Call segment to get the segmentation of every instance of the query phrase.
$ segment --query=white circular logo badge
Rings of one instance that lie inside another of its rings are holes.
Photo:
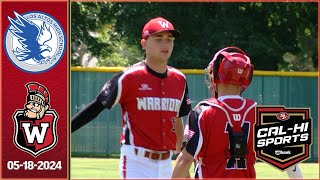
[[[45,13],[41,12],[28,12],[21,15],[14,11],[16,18],[8,17],[10,24],[6,31],[4,42],[4,46],[8,57],[15,66],[23,71],[31,73],[39,73],[47,71],[57,65],[63,56],[65,50],[66,44],[66,37],[63,29],[59,22],[51,16]]]

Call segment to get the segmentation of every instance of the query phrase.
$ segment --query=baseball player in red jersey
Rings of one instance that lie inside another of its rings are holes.
[[[182,178],[186,176],[193,161],[196,160],[195,173],[195,178],[256,178],[254,164],[256,159],[253,144],[253,128],[255,121],[255,109],[256,103],[252,100],[241,97],[240,95],[251,82],[253,71],[253,67],[248,56],[240,49],[235,47],[227,47],[217,52],[212,60],[209,64],[207,69],[212,90],[213,97],[199,102],[195,108],[189,113],[188,120],[185,129],[185,138],[186,144],[179,156],[178,156],[176,164],[172,173],[172,178]]]
[[[182,145],[183,133],[183,122],[181,117],[187,115],[191,109],[186,77],[181,72],[174,68],[167,66],[168,59],[170,58],[174,44],[174,38],[180,36],[179,32],[175,30],[172,24],[164,18],[159,17],[151,20],[143,27],[141,44],[146,53],[146,59],[142,62],[136,64],[113,77],[110,81],[105,84],[97,98],[72,118],[72,133],[94,118],[105,108],[110,109],[120,103],[122,110],[122,128],[121,143],[120,174],[121,178],[169,178],[172,171],[171,158],[174,151],[179,151]]]

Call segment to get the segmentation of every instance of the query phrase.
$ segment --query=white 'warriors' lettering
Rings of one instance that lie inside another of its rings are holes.
[[[140,110],[158,111],[162,110],[163,111],[167,111],[178,112],[180,107],[181,101],[177,99],[171,98],[167,98],[149,97],[145,97],[141,98],[136,98],[137,100],[137,109]]]

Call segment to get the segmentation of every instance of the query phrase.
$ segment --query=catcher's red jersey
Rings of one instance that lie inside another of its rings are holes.
[[[179,71],[171,67],[167,67],[167,72],[163,74],[160,74],[147,67],[145,63],[139,63],[116,75],[111,81],[106,84],[98,96],[98,100],[106,107],[110,109],[118,103],[121,105],[122,111],[122,116],[123,132],[121,138],[121,144],[128,144],[143,147],[149,149],[160,151],[169,150],[175,150],[176,146],[176,136],[173,130],[173,118],[187,115],[191,109],[191,105],[185,76]]]
[[[185,130],[185,141],[187,141],[186,150],[197,160],[196,173],[196,177],[205,178],[255,178],[255,172],[254,168],[255,158],[255,153],[253,149],[253,128],[255,121],[255,109],[256,103],[252,100],[246,99],[239,96],[223,96],[218,99],[210,99],[200,102],[190,113],[188,119],[188,123]],[[229,149],[229,130],[235,132],[242,132],[247,141],[247,147],[248,153],[242,158],[237,158],[231,161],[231,155]]]

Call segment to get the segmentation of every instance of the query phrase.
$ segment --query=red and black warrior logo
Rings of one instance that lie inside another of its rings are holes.
[[[31,154],[35,157],[42,153],[50,150],[56,145],[57,141],[57,129],[56,127],[58,116],[55,110],[49,110],[50,106],[49,101],[49,93],[46,87],[38,83],[34,82],[31,82],[25,85],[28,91],[26,99],[26,103],[24,109],[16,110],[12,117],[13,117],[15,127],[14,134],[14,142],[17,147],[23,151],[27,152]]]
[[[256,110],[255,139],[255,149],[257,157],[262,160],[281,170],[284,170],[297,163],[305,160],[309,158],[310,146],[312,143],[312,120],[310,116],[310,108],[296,108],[274,107],[258,106]]]

